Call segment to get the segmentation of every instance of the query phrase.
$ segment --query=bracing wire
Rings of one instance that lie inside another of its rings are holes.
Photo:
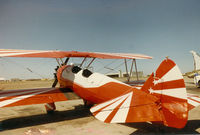
[[[96,61],[100,63],[100,64],[104,66],[96,70],[98,72],[102,70],[106,67],[108,67],[112,64],[114,64],[117,60],[116,59],[105,65],[104,64],[104,63],[97,59]]]
[[[125,63],[123,62],[121,62],[121,63],[113,68],[111,69],[115,70],[120,67]],[[127,62],[128,63],[131,59],[128,59]],[[104,74],[107,74],[111,72],[111,71],[108,72]]]
[[[96,60],[99,62],[103,65],[104,65],[103,67],[97,70],[97,72],[98,72],[104,69],[109,69],[109,71],[104,74],[107,74],[113,71],[114,70],[115,70],[120,67],[125,63],[123,62],[122,62],[113,68],[108,67],[112,64],[113,64],[119,60],[116,59],[114,60],[106,65],[105,66],[100,60]],[[128,59],[127,62],[128,62],[132,59]]]
[[[16,62],[10,59],[1,57],[2,59],[10,63],[17,65],[17,66],[26,70],[30,72],[31,73],[32,73],[42,78],[46,78],[45,77],[38,73],[34,71],[27,67],[23,66],[23,65]]]

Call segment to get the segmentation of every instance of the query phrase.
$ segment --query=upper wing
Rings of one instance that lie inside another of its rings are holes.
[[[73,57],[89,57],[93,58],[110,59],[152,59],[152,57],[146,55],[140,54],[121,53],[109,53],[91,52],[87,52],[69,51],[56,51],[58,50],[53,51],[49,51],[31,50],[22,50],[4,49],[0,49],[0,57],[33,57],[50,58],[56,58]]]
[[[9,107],[23,105],[40,104],[45,103],[49,103],[61,101],[66,101],[67,99],[63,92],[58,88],[39,88],[39,89],[15,90],[9,90],[1,91],[0,94],[0,107]]]

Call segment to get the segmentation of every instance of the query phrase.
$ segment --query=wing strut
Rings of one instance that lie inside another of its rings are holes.
[[[139,81],[139,78],[137,68],[136,60],[134,58],[133,60],[135,64],[135,68],[136,72],[137,81]]]
[[[124,59],[125,63],[126,72],[127,76],[127,82],[131,81],[130,80],[130,76],[128,72],[127,61],[128,60]]]
[[[132,61],[130,72],[130,78],[131,76],[133,71],[133,67],[134,59]],[[130,79],[129,80],[130,82]]]
[[[89,67],[93,62],[95,59],[96,58],[93,58],[86,68],[90,68]]]
[[[56,58],[57,64],[58,62],[59,67],[61,67],[61,64],[58,58]]]
[[[82,66],[86,60],[88,58],[86,57],[85,57],[80,65],[81,68]]]
[[[130,74],[128,71],[127,60],[125,59],[124,58],[126,71],[127,77],[127,82],[131,82],[130,81],[133,71],[133,64],[135,64],[135,69],[137,80],[138,82],[139,80],[139,79],[137,67],[136,60],[134,59],[132,59],[132,65],[131,63]]]

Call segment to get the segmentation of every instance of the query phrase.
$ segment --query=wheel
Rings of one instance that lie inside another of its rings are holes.
[[[53,110],[48,110],[50,111],[46,111],[48,115],[50,115],[54,114],[55,111]]]

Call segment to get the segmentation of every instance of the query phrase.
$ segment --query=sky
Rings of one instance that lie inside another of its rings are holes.
[[[183,73],[188,72],[193,70],[193,59],[189,51],[193,50],[200,53],[200,0],[0,0],[0,48],[5,49],[20,49],[43,50],[87,51],[98,52],[112,52],[139,53],[148,55],[154,58],[151,60],[137,60],[138,70],[142,71],[146,74],[150,74],[151,72],[155,71],[161,62],[167,56],[176,62]],[[13,78],[40,78],[41,76],[45,78],[53,77],[54,68],[57,66],[55,59],[15,58],[0,58],[0,76],[8,79]],[[99,70],[98,68],[103,67],[114,60],[97,60],[93,66],[100,72],[107,73],[108,69]],[[119,60],[108,66],[112,68],[123,62]],[[27,68],[31,69],[34,73],[29,72]]]

